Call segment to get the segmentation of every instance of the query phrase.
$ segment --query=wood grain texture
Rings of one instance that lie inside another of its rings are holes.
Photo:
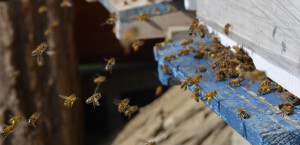
[[[252,1],[230,0],[224,0],[220,1],[216,0],[198,0],[197,13],[198,17],[212,25],[214,29],[219,29],[222,33],[222,28],[228,23],[232,24],[232,29],[230,30],[229,37],[236,41],[240,44],[244,45],[259,54],[292,73],[299,77],[300,73],[300,40],[299,42],[300,34],[300,10],[298,9],[300,6],[300,2],[291,0],[281,1],[264,1],[256,0]]]
[[[250,87],[245,87],[249,82],[244,80],[241,87],[233,88],[228,85],[230,80],[220,81],[215,81],[215,74],[209,65],[213,62],[211,60],[203,59],[198,60],[194,59],[192,54],[181,56],[176,56],[176,59],[169,62],[164,60],[164,57],[168,55],[178,55],[179,50],[183,49],[179,42],[176,42],[164,45],[162,48],[154,48],[154,52],[155,58],[158,62],[158,72],[160,80],[164,85],[168,85],[171,79],[175,78],[182,81],[189,77],[193,77],[199,74],[196,70],[197,66],[200,64],[207,66],[207,72],[203,73],[204,78],[200,82],[198,86],[201,90],[203,97],[206,93],[215,90],[219,93],[213,98],[211,102],[205,101],[204,103],[220,116],[223,120],[239,133],[252,144],[297,144],[300,140],[300,107],[298,106],[294,108],[295,114],[288,116],[283,116],[281,112],[278,108],[278,105],[287,101],[272,93],[261,96],[256,94],[259,87],[259,83],[255,83]],[[239,120],[237,109],[242,108],[252,117],[248,119]],[[172,75],[166,75],[162,72],[161,67],[166,64]],[[191,46],[197,49],[199,49],[194,43],[201,40],[198,38],[194,38],[194,42]],[[206,44],[212,43],[209,39],[203,39]],[[193,86],[188,87],[191,91],[195,90]]]

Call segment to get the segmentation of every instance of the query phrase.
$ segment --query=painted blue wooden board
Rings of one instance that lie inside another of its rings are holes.
[[[165,85],[169,85],[173,78],[180,80],[181,82],[187,78],[192,77],[198,74],[202,74],[204,76],[203,80],[199,83],[199,87],[203,96],[205,96],[205,92],[209,92],[215,90],[219,91],[218,92],[217,96],[213,98],[211,102],[205,101],[205,104],[209,107],[223,119],[227,123],[247,140],[252,144],[277,144],[300,145],[300,107],[296,106],[294,109],[295,114],[288,116],[283,116],[277,105],[286,102],[273,93],[261,96],[256,93],[260,85],[257,83],[250,87],[245,87],[248,83],[247,81],[243,81],[241,87],[230,87],[228,83],[231,80],[219,81],[215,81],[215,75],[210,66],[212,60],[203,59],[197,60],[193,58],[193,54],[177,56],[179,50],[183,49],[179,42],[174,42],[163,46],[162,48],[154,48],[154,54],[155,58],[158,63],[158,72],[160,81]],[[248,119],[240,119],[238,116],[238,108],[243,108],[251,117]],[[196,72],[197,66],[201,64],[204,65],[208,70],[204,73],[200,73]],[[166,75],[161,71],[161,66],[167,64],[168,68],[172,75]],[[171,54],[176,55],[176,60],[164,61],[164,57]],[[200,38],[194,38],[194,42],[191,46],[198,50],[198,48],[194,43],[201,40]],[[207,44],[212,42],[206,39],[203,41]],[[194,87],[187,87],[193,92]]]

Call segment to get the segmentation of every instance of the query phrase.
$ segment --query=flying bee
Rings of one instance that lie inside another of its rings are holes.
[[[279,85],[277,85],[277,91],[281,93],[282,92],[286,91],[286,89]]]
[[[47,7],[43,5],[44,6],[40,6],[38,10],[38,13],[41,14],[47,11]]]
[[[197,29],[198,29],[200,37],[203,38],[205,37],[207,30],[205,25],[201,24],[202,25],[199,25]]]
[[[10,134],[14,132],[14,125],[11,125],[6,127],[2,130],[1,135],[4,139]]]
[[[63,0],[60,5],[62,8],[67,7],[72,7],[72,2],[71,4],[70,0]]]
[[[224,28],[224,32],[227,36],[229,33],[229,29],[231,26],[231,24],[227,23]]]
[[[289,92],[288,92],[286,97],[287,101],[292,103],[292,105],[296,106],[300,105],[300,98],[296,97],[296,96]]]
[[[56,19],[56,21],[55,19],[52,23],[52,27],[57,27],[60,23],[60,21]]]
[[[198,19],[194,19],[192,22],[191,26],[190,24],[189,33],[190,36],[193,34],[194,30],[198,25],[199,24],[199,20]]]
[[[121,43],[121,44],[124,49],[124,53],[125,55],[129,55],[131,50],[131,46],[130,48],[132,42],[135,41],[139,32],[139,29],[135,27],[133,27],[126,29],[126,30],[123,35],[121,41],[120,39]]]
[[[133,40],[132,47],[134,51],[135,52],[139,51],[139,48],[144,45],[144,41],[139,40],[135,40],[134,42]]]
[[[155,92],[155,96],[159,96],[162,92],[163,90],[163,85],[162,87],[161,85],[157,87]]]
[[[182,85],[180,85],[182,89],[183,87],[185,91],[186,90],[188,85],[189,83],[190,85],[190,83],[192,79],[193,78],[188,77],[190,78],[185,79],[181,84]]]
[[[165,73],[163,74],[169,75],[173,74],[169,71],[168,66],[166,63],[165,65],[161,66],[161,70]]]
[[[249,119],[250,117],[250,116],[244,109],[240,108],[238,110],[238,117],[241,119]]]
[[[130,101],[128,98],[126,98],[122,100],[116,99],[114,99],[113,102],[115,105],[118,105],[118,111],[121,113],[125,111],[128,107],[128,105]]]
[[[44,32],[44,36],[46,36],[46,37],[50,35],[52,31],[51,28],[47,28]]]
[[[33,50],[31,56],[40,56],[47,50],[48,46],[44,41],[43,43],[39,44],[35,50]]]
[[[23,119],[19,116],[15,116],[15,117],[10,118],[9,123],[12,125],[14,125],[22,120]]]
[[[94,79],[94,83],[96,84],[100,84],[104,82],[105,82],[106,78],[105,76],[98,75],[98,77]]]
[[[195,77],[191,79],[191,84],[187,84],[189,85],[193,85],[198,86],[199,82],[203,79],[202,75],[196,75]]]
[[[193,97],[196,102],[199,102],[199,100],[200,92],[199,94],[200,88],[199,87],[195,87],[193,94]]]
[[[63,99],[65,99],[64,103],[64,107],[65,106],[68,108],[72,108],[72,107],[74,104],[77,98],[75,94],[72,94],[69,96],[58,95]]]
[[[94,109],[96,106],[100,106],[100,104],[98,100],[102,97],[101,93],[94,93],[93,95],[89,97],[86,101],[86,105],[87,104],[93,103]]]
[[[196,72],[206,72],[206,68],[202,65],[198,65]]]
[[[18,70],[16,70],[11,73],[9,75],[10,78],[15,78],[19,76],[20,75],[20,71]]]
[[[204,96],[203,101],[207,101],[207,99],[210,103],[213,98],[214,97],[219,93],[215,90],[214,91],[207,93],[205,97]]]
[[[191,52],[187,49],[183,49],[178,52],[178,56],[186,55],[190,53]]]
[[[211,35],[211,38],[213,42],[218,43],[220,42],[219,37],[215,35]]]
[[[186,40],[182,42],[181,41],[181,46],[183,47],[187,47],[185,46],[188,45],[192,43],[193,43],[193,39],[190,39]]]
[[[241,85],[241,83],[243,80],[239,78],[238,79],[234,79],[229,82],[229,85],[232,87],[240,87]]]
[[[292,105],[288,103],[283,103],[278,106],[280,110],[281,110],[283,115],[289,115],[293,114],[294,110],[293,112],[293,105]]]
[[[34,126],[32,127],[36,128],[36,124],[35,124],[37,119],[40,117],[41,113],[39,112],[35,112],[37,113],[32,114],[28,121],[28,125],[30,126]]]
[[[124,113],[125,116],[128,116],[128,119],[130,119],[132,114],[138,110],[138,106],[134,105],[136,106],[132,106],[128,107],[129,108],[125,110]]]
[[[164,61],[168,61],[173,60],[177,57],[174,55],[168,55],[164,57]]]
[[[147,14],[146,13],[142,13],[138,18],[137,20],[140,21],[148,21],[149,23],[150,20]]]
[[[110,25],[114,25],[115,23],[115,15],[113,12],[111,15],[110,13],[110,17],[100,26],[102,26],[106,24]]]
[[[113,58],[107,59],[104,58],[105,61],[107,61],[107,63],[104,70],[108,72],[110,72],[111,75],[112,71],[112,70],[115,65],[115,58],[111,57]]]

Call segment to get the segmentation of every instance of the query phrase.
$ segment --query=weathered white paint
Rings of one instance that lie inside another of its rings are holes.
[[[228,37],[247,47],[258,54],[271,63],[278,66],[299,78],[300,76],[300,8],[300,1],[292,0],[286,0],[282,1],[278,0],[252,0],[248,1],[240,0],[198,0],[197,7],[197,16],[221,32],[223,27],[228,23],[232,24],[232,28]],[[284,75],[280,77],[286,78]]]

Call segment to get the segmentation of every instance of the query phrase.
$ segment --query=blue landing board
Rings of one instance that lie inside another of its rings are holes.
[[[165,85],[173,85],[169,84],[173,78],[180,80],[181,82],[187,78],[200,74],[204,75],[203,79],[198,86],[202,91],[202,95],[204,96],[206,92],[217,90],[218,94],[213,98],[211,102],[205,101],[203,102],[210,108],[228,124],[252,144],[256,145],[259,144],[269,144],[296,145],[300,145],[300,106],[296,106],[294,109],[295,114],[288,116],[283,116],[277,105],[285,102],[273,93],[261,96],[256,93],[260,85],[257,83],[250,87],[245,87],[248,83],[247,81],[243,81],[241,87],[230,87],[228,83],[231,80],[219,81],[215,81],[215,74],[210,66],[212,60],[203,59],[197,60],[193,58],[193,54],[177,56],[179,50],[183,49],[179,42],[175,42],[164,45],[162,48],[154,48],[154,54],[155,58],[158,63],[158,72],[160,81]],[[238,108],[243,108],[251,117],[248,119],[240,119],[238,116]],[[196,72],[197,66],[201,64],[207,67],[207,71],[204,73],[200,73]],[[172,75],[166,75],[161,71],[161,66],[167,64],[168,68]],[[164,57],[171,54],[176,55],[176,60],[164,61]],[[200,38],[194,38],[194,43],[190,44],[196,49],[200,49],[194,44],[198,41],[202,41]],[[213,42],[205,39],[204,42],[207,44]],[[194,87],[192,86],[187,88],[193,91]]]

